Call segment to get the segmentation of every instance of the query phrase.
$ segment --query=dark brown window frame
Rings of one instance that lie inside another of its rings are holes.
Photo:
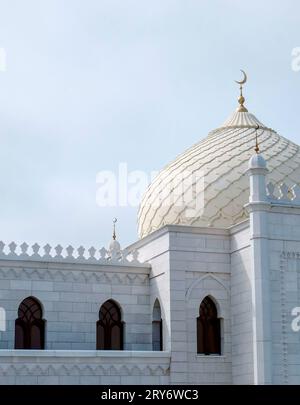
[[[152,328],[155,328],[156,325],[158,325],[160,333],[159,348],[159,350],[155,349],[153,345],[152,350],[155,351],[163,351],[163,323],[162,319],[157,321],[152,321]]]
[[[207,295],[202,301],[200,305],[199,312],[199,316],[197,319],[197,353],[204,355],[221,355],[221,330],[220,319],[218,318],[217,309],[215,304],[211,298]]]
[[[43,317],[43,313],[42,306],[38,299],[30,296],[24,299],[20,304],[18,310],[18,317],[15,321],[15,349],[36,350],[45,350],[45,335],[46,321]]]
[[[153,307],[152,316],[152,350],[155,351],[163,351],[163,321],[161,317],[161,306],[159,301],[157,297],[154,303]],[[158,339],[154,341],[154,336],[156,335],[157,328],[159,331],[159,342]],[[156,347],[159,346],[159,348]],[[157,314],[156,312],[157,309]]]
[[[123,350],[124,344],[124,328],[125,324],[122,320],[120,306],[113,300],[108,300],[101,305],[99,313],[99,319],[96,326],[97,330],[96,349],[99,350]],[[117,339],[118,343],[114,348],[113,344],[113,338]],[[113,336],[113,333],[117,333],[119,335]]]

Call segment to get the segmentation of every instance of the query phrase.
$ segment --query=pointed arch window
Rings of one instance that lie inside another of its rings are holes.
[[[124,323],[121,319],[121,312],[119,306],[112,300],[107,300],[101,307],[99,313],[99,319],[97,323],[97,350],[123,350],[123,337]]]
[[[205,297],[201,303],[200,307],[199,316],[197,319],[197,353],[200,354],[210,355],[211,354],[221,354],[221,343],[220,324],[220,320],[218,317],[216,305],[210,297]]]
[[[163,349],[163,326],[161,316],[161,308],[158,299],[156,299],[156,300],[153,307],[152,324],[152,350],[155,351],[162,351]]]
[[[40,303],[36,298],[32,297],[28,297],[22,301],[18,309],[18,317],[15,322],[15,349],[45,349],[45,326],[46,322],[43,318],[43,314],[42,307]]]

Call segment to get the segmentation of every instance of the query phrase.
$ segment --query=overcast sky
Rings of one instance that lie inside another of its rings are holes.
[[[245,2],[237,0],[0,0],[0,46],[6,57],[6,70],[0,72],[0,185],[1,189],[0,212],[0,240],[22,242],[103,246],[111,239],[111,218],[118,217],[118,236],[123,247],[137,239],[137,207],[99,207],[96,203],[96,176],[99,171],[110,170],[117,173],[119,162],[126,162],[129,171],[140,170],[148,173],[161,168],[192,144],[205,137],[210,130],[219,126],[237,106],[238,86],[233,82],[241,77],[240,68],[247,71],[249,79],[244,92],[248,109],[264,123],[295,142],[300,144],[300,117],[299,113],[300,73],[292,70],[292,49],[300,46],[300,2],[296,0],[259,0]]]

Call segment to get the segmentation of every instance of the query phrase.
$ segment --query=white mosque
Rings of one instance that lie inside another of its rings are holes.
[[[36,244],[32,246],[0,243],[0,384],[290,384],[300,384],[300,186],[300,148],[261,122],[246,109],[242,89],[246,77],[240,82],[241,92],[238,109],[222,124],[164,168],[148,188],[141,203],[138,218],[140,240],[122,251],[115,234],[108,249],[40,246]]]

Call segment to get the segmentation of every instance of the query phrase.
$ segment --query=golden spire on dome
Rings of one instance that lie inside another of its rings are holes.
[[[256,145],[254,151],[255,149],[256,154],[259,154],[260,149],[259,148],[258,139],[258,135],[257,133],[259,128],[260,128],[258,124],[255,129],[256,139]]]
[[[246,83],[247,79],[247,75],[242,69],[241,72],[242,72],[244,77],[243,78],[241,81],[235,81],[236,83],[240,85],[240,96],[238,100],[238,101],[240,105],[237,110],[239,112],[248,112],[248,111],[244,105],[245,99],[243,95],[243,85]]]
[[[113,240],[116,240],[116,230],[115,225],[117,221],[117,218],[114,218],[113,221],[113,235],[112,236]]]

